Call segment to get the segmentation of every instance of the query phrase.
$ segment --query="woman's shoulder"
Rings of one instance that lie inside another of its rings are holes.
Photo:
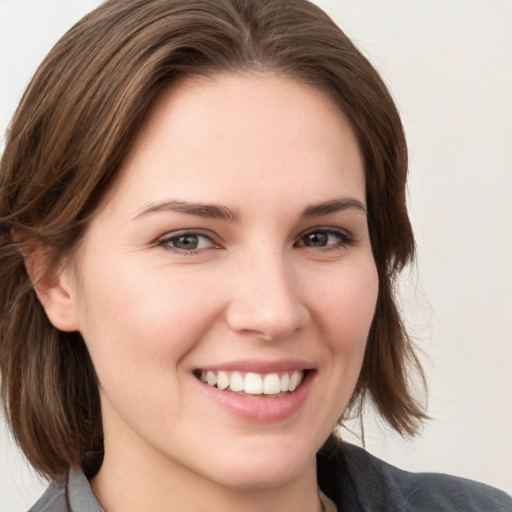
[[[67,493],[67,481],[59,482],[53,481],[48,487],[44,493],[30,509],[28,512],[70,512],[66,495]]]
[[[66,476],[62,478],[59,482],[55,481],[51,483],[45,492],[41,497],[28,512],[105,512],[94,496],[89,483],[85,475],[80,468],[72,468]]]
[[[467,479],[436,473],[413,473],[401,470],[373,456],[360,447],[342,443],[332,455],[322,456],[319,460],[319,474],[320,486],[335,502],[338,497],[338,508],[346,507],[350,510],[378,511],[409,512],[512,512],[512,498],[502,491],[493,487]]]

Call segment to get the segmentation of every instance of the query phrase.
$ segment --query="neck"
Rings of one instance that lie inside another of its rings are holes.
[[[106,449],[104,462],[99,472],[91,482],[93,492],[104,509],[110,512],[142,512],[158,510],[160,512],[194,512],[206,510],[210,512],[321,512],[323,508],[317,485],[316,462],[314,458],[309,465],[293,479],[275,485],[232,487],[220,484],[191,471],[172,461],[140,458],[134,449],[120,457],[117,453],[112,457]]]

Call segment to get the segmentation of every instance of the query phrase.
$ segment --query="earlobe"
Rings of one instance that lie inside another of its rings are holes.
[[[37,251],[33,251],[31,255],[25,258],[25,266],[28,274],[33,284],[34,290],[49,319],[53,326],[62,331],[66,331],[70,332],[79,330],[78,312],[78,305],[76,299],[76,293],[71,278],[68,273],[61,270],[48,270],[44,269],[44,255]]]

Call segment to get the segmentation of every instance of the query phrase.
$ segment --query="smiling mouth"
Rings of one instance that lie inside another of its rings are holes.
[[[277,397],[280,397],[293,392],[301,385],[309,370],[297,370],[281,372],[276,372],[263,374],[252,372],[226,371],[222,370],[215,371],[211,370],[195,370],[194,375],[203,382],[208,385],[223,391],[234,392],[241,395]]]

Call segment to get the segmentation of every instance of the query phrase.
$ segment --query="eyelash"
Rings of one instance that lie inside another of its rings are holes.
[[[344,230],[336,228],[326,227],[316,227],[300,235],[297,242],[295,242],[294,246],[316,248],[322,250],[331,250],[346,247],[354,244],[355,240]],[[338,243],[319,246],[308,246],[304,243],[302,243],[307,236],[313,235],[314,234],[319,234],[337,237]]]
[[[215,248],[219,248],[220,246],[214,242],[212,236],[196,231],[188,231],[187,230],[183,231],[175,232],[157,241],[157,245],[167,249],[173,250],[182,254],[189,254],[191,255],[196,254],[203,250],[208,249]],[[211,245],[211,246],[205,248],[205,247],[190,249],[179,248],[172,245],[173,241],[175,242],[181,238],[185,238],[188,237],[193,237],[201,239],[207,239]]]
[[[324,227],[317,227],[301,234],[295,242],[293,247],[303,247],[327,251],[334,250],[352,245],[356,242],[345,230],[336,228]],[[215,242],[212,236],[196,231],[188,230],[173,233],[158,240],[157,245],[166,249],[175,251],[181,254],[190,255],[197,254],[204,250],[220,248],[220,245]],[[207,239],[211,245],[207,247],[202,247],[190,249],[176,247],[171,245],[181,238],[187,237],[192,237],[200,239]],[[323,236],[327,236],[327,242],[329,236],[335,236],[338,240],[336,243],[316,246],[309,246],[304,243],[306,237],[319,234]]]

